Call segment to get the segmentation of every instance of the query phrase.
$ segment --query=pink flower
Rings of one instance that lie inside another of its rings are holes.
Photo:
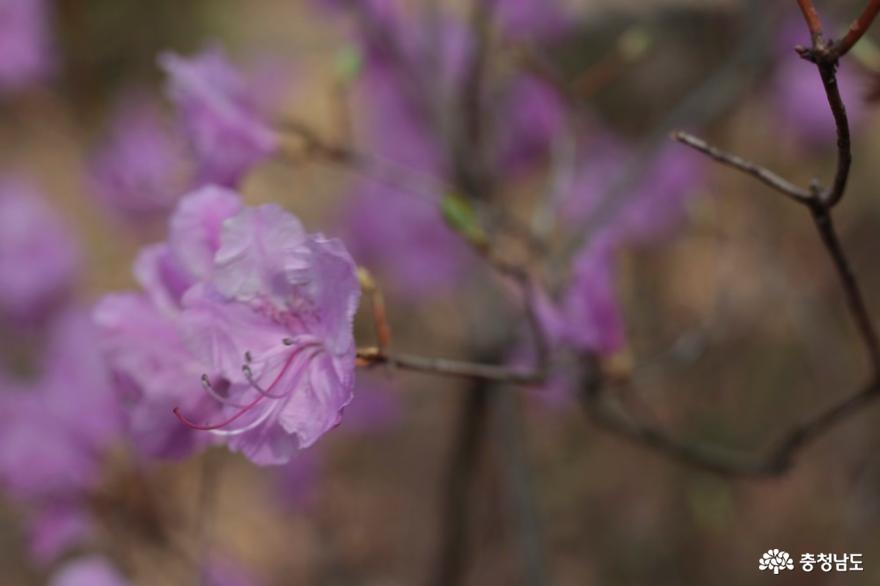
[[[180,163],[184,158],[183,146],[165,125],[155,105],[145,98],[137,97],[123,102],[113,117],[110,130],[105,141],[95,153],[91,165],[91,172],[96,193],[104,205],[127,220],[139,223],[145,219],[160,216],[170,211],[182,193],[187,181],[186,166]]]
[[[579,164],[568,193],[557,202],[560,221],[573,230],[582,230],[586,226],[593,236],[614,241],[617,245],[640,244],[653,241],[669,235],[685,216],[686,206],[693,198],[704,176],[704,161],[700,155],[671,142],[665,146],[645,165],[636,181],[630,181],[628,189],[621,191],[618,187],[628,181],[620,174],[627,170],[627,162],[633,155],[624,143],[610,133],[598,131],[579,155],[583,162]]]
[[[682,223],[686,216],[687,206],[699,193],[699,188],[705,176],[705,157],[677,144],[670,143],[660,149],[637,185],[629,195],[621,194],[625,200],[618,213],[613,216],[608,232],[616,232],[615,236],[618,241],[634,244],[645,244],[670,236]]]
[[[160,55],[159,63],[169,77],[168,94],[178,107],[181,120],[199,163],[199,184],[213,183],[234,187],[251,168],[268,157],[278,148],[278,138],[267,121],[264,106],[249,80],[231,65],[220,49],[209,49],[193,57],[187,58],[171,53]]]
[[[360,179],[352,186],[342,219],[348,242],[357,260],[377,272],[393,294],[410,299],[447,292],[463,280],[470,268],[471,253],[444,221],[439,211],[440,191],[438,184],[447,184],[450,168],[443,133],[435,127],[432,97],[440,104],[455,103],[454,94],[470,60],[471,44],[464,28],[446,19],[437,23],[439,40],[435,45],[424,42],[432,35],[417,33],[428,28],[423,20],[414,20],[409,27],[396,27],[393,32],[398,48],[407,47],[404,56],[369,52],[366,67],[356,86],[356,98],[368,110],[362,130],[365,140],[364,149],[391,163],[388,168],[402,180]],[[387,49],[387,40],[370,38],[366,31],[365,44],[376,43],[378,49]],[[421,65],[422,60],[436,64],[437,74],[425,75],[428,70]]]
[[[703,176],[701,158],[673,143],[663,148],[647,166],[641,178],[627,190],[615,193],[627,160],[631,156],[624,144],[609,133],[599,131],[579,156],[583,159],[567,193],[557,203],[560,222],[569,228],[587,231],[588,240],[574,257],[572,274],[555,303],[546,294],[535,299],[535,308],[551,342],[576,350],[610,354],[620,350],[625,342],[624,323],[617,301],[614,283],[616,251],[624,247],[647,243],[669,234],[683,218],[686,206]]]
[[[573,276],[561,304],[561,311],[564,318],[565,326],[561,333],[563,338],[576,348],[592,350],[606,355],[622,349],[625,339],[623,322],[618,305],[614,277],[614,251],[611,243],[600,240],[592,243],[578,254],[573,262]]]
[[[196,425],[184,418],[194,428],[209,429],[226,438],[228,445],[261,465],[288,462],[295,449],[308,447],[340,421],[342,410],[351,400],[354,380],[354,346],[352,322],[360,294],[353,262],[340,241],[306,234],[296,218],[272,205],[245,210],[225,224],[215,263],[214,285],[192,288],[184,298],[184,321],[190,340],[207,362],[231,384],[226,418],[219,423]]]
[[[138,451],[145,456],[180,458],[209,444],[211,437],[181,425],[171,412],[176,406],[207,418],[217,412],[214,402],[202,389],[201,376],[208,372],[208,365],[201,362],[186,341],[181,325],[183,295],[200,280],[210,275],[212,258],[219,246],[222,222],[242,209],[238,195],[222,188],[205,187],[183,198],[169,223],[171,228],[168,243],[156,244],[143,249],[135,262],[134,274],[143,291],[107,295],[95,307],[94,318],[100,330],[103,353],[115,378],[116,386],[128,406],[130,434]]]
[[[134,293],[107,295],[96,307],[94,318],[102,333],[102,345],[105,357],[114,375],[115,384],[128,412],[128,433],[141,456],[172,458],[182,458],[207,445],[210,438],[181,426],[171,413],[178,406],[209,416],[214,413],[210,399],[203,394],[199,381],[206,368],[194,356],[183,340],[175,315],[164,312],[146,295]]]
[[[89,446],[74,440],[75,429],[67,429],[70,424],[54,403],[50,395],[38,389],[8,393],[3,396],[2,403],[3,414],[0,418],[3,428],[0,437],[4,443],[0,453],[0,483],[10,495],[20,500],[47,497],[67,492],[76,493],[83,492],[92,487],[98,476],[99,463]]]
[[[0,395],[3,405],[0,415],[0,479],[11,495],[24,499],[56,497],[60,494],[76,494],[92,487],[97,480],[103,450],[117,438],[120,430],[120,415],[102,360],[91,350],[97,333],[85,314],[74,309],[57,318],[50,334],[50,344],[45,353],[39,376],[35,380],[17,382],[15,386]]]
[[[44,507],[28,520],[27,525],[30,553],[34,560],[40,564],[47,565],[58,558],[66,551],[90,538],[93,533],[93,522],[83,504],[78,502],[71,503],[53,503]]]
[[[618,306],[614,281],[614,249],[611,240],[600,238],[586,246],[573,260],[573,273],[559,300],[555,303],[545,294],[540,294],[535,300],[535,311],[549,341],[554,346],[566,346],[581,351],[591,351],[603,354],[611,354],[621,349],[625,340],[623,320]]]
[[[32,553],[37,561],[47,563],[88,536],[91,526],[84,501],[87,495],[100,481],[103,460],[110,446],[120,438],[122,416],[100,357],[94,352],[96,333],[85,312],[71,310],[57,317],[50,332],[50,343],[39,365],[39,374],[34,380],[20,381],[4,379],[4,388],[0,390],[0,484],[8,495],[34,513],[28,520]]]
[[[557,409],[569,406],[576,396],[586,354],[610,355],[622,349],[625,343],[625,324],[617,298],[615,283],[614,244],[609,238],[601,237],[591,242],[575,255],[571,276],[557,296],[553,297],[539,287],[530,302],[550,351],[549,373],[533,395],[546,406]],[[522,342],[515,347],[509,358],[511,365],[518,368],[533,368],[538,365],[534,341],[523,337]]]
[[[472,254],[465,243],[444,221],[439,212],[439,204],[415,194],[373,181],[363,180],[356,186],[356,190],[346,206],[344,218],[347,239],[357,260],[379,275],[390,293],[408,299],[416,299],[445,293],[464,282],[472,265]]]
[[[48,311],[65,299],[71,289],[76,276],[79,262],[78,248],[71,233],[60,217],[50,208],[35,189],[25,183],[10,179],[0,181],[0,313],[17,320],[31,321],[45,317]]]
[[[145,293],[105,297],[95,315],[105,332],[109,360],[114,369],[135,386],[134,412],[140,412],[143,424],[161,427],[167,436],[170,415],[179,435],[215,438],[259,464],[287,463],[297,449],[308,447],[340,421],[342,410],[351,400],[354,377],[354,344],[352,322],[360,294],[354,264],[340,241],[307,234],[296,218],[277,206],[243,207],[234,193],[211,186],[184,197],[172,218],[168,243],[143,252],[139,277]],[[175,401],[174,410],[180,421],[174,420],[169,407]]]
[[[181,201],[169,222],[169,234],[168,243],[171,262],[177,259],[178,269],[171,274],[178,272],[190,275],[192,280],[207,279],[212,275],[215,257],[221,244],[221,232],[225,222],[243,210],[243,205],[237,193],[226,189],[208,186],[197,190]],[[178,285],[178,289],[189,288],[184,285]]]
[[[553,145],[554,140],[562,133],[566,122],[565,105],[559,93],[547,83],[533,76],[518,76],[506,87],[498,108],[499,114],[494,123],[497,129],[495,138],[499,163],[503,168],[516,171],[546,157]]]

